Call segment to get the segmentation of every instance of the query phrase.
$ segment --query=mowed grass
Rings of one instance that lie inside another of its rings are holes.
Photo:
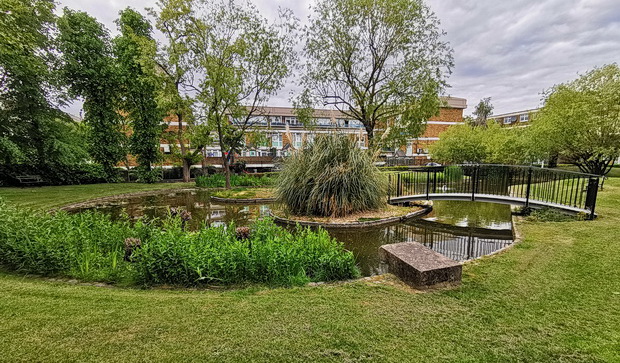
[[[157,183],[153,184],[131,183],[111,183],[107,184],[100,184],[57,186],[29,187],[24,188],[8,187],[0,187],[0,197],[8,202],[35,209],[46,210],[64,205],[83,201],[99,197],[103,197],[112,195],[145,191],[166,189],[187,188],[195,187],[195,183]]]
[[[366,281],[287,289],[250,288],[239,290],[143,290],[84,286],[4,273],[0,277],[0,361],[384,361],[405,362],[619,362],[620,358],[620,244],[618,237],[620,217],[620,179],[610,179],[598,202],[599,219],[593,221],[548,223],[524,222],[518,227],[525,237],[522,243],[499,255],[465,265],[462,287],[451,290],[416,293],[388,284]]]

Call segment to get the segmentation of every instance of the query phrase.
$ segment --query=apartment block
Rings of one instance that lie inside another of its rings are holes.
[[[269,169],[275,166],[275,159],[286,156],[298,149],[306,142],[313,140],[316,135],[330,133],[339,133],[349,135],[361,149],[368,148],[368,139],[366,131],[361,122],[349,119],[343,114],[336,110],[322,109],[316,109],[313,114],[314,120],[311,127],[302,124],[296,116],[293,108],[281,107],[262,107],[252,119],[252,130],[264,134],[265,138],[261,144],[257,145],[250,144],[248,139],[244,149],[239,155],[235,155],[235,160],[245,161],[248,168],[253,169]],[[431,159],[428,153],[428,146],[439,139],[440,134],[451,126],[463,123],[463,110],[467,107],[465,98],[446,97],[438,115],[431,118],[427,123],[425,132],[419,137],[410,139],[407,143],[396,150],[386,152],[386,156],[399,156],[413,158],[418,158],[423,162]],[[218,145],[214,143],[203,150],[204,164],[221,167],[221,152]],[[169,118],[164,121],[168,124],[168,131],[178,131],[178,122]],[[164,154],[169,154],[171,149],[167,143],[162,142],[161,147]],[[230,119],[233,123],[237,121]]]
[[[492,115],[489,119],[493,120],[503,126],[508,127],[525,127],[529,126],[531,121],[534,119],[536,114],[539,110],[539,108],[534,108],[536,109],[532,109],[506,113],[496,115]]]

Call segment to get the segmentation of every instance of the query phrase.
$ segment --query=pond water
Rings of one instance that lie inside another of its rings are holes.
[[[509,205],[474,202],[452,201],[435,201],[432,212],[421,218],[385,226],[356,229],[328,229],[329,233],[344,244],[346,248],[355,254],[363,274],[367,276],[383,272],[385,268],[378,257],[378,250],[381,245],[409,241],[416,241],[454,260],[463,261],[477,258],[492,253],[513,243],[511,212]],[[125,213],[133,218],[165,218],[169,207],[180,207],[192,212],[192,219],[189,224],[190,229],[199,229],[203,221],[212,226],[226,225],[231,222],[235,222],[237,226],[248,225],[252,220],[269,215],[270,205],[257,205],[227,204],[211,202],[209,192],[205,190],[182,190],[162,194],[127,198],[91,206],[76,211],[93,209],[109,214],[114,218],[119,218]]]

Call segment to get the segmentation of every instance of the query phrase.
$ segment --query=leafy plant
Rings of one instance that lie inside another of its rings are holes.
[[[238,186],[267,186],[275,184],[276,176],[270,175],[255,176],[251,175],[231,175],[231,186],[235,187]],[[212,174],[214,175],[196,176],[196,186],[204,188],[220,188],[226,186],[225,174]]]
[[[332,216],[338,217],[357,212],[378,209],[385,205],[387,185],[386,178],[373,163],[370,156],[364,151],[356,147],[355,142],[344,135],[321,135],[287,160],[278,180],[276,190],[276,197],[287,206],[290,212],[299,215]]]
[[[139,221],[132,225],[128,218],[113,222],[109,216],[91,212],[72,214],[61,212],[54,214],[42,214],[14,208],[0,201],[0,266],[21,272],[64,276],[90,280],[120,283],[199,285],[205,283],[233,284],[242,283],[262,283],[276,285],[295,285],[313,281],[348,279],[359,275],[354,256],[324,230],[315,231],[298,227],[293,233],[277,226],[270,220],[257,221],[244,238],[238,238],[235,226],[203,228],[195,233],[185,231],[180,217],[168,217],[161,228]],[[127,247],[131,247],[131,253],[127,255]]]

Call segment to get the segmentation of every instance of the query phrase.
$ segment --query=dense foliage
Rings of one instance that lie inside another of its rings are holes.
[[[368,153],[356,147],[355,142],[345,135],[322,135],[317,137],[315,141],[306,145],[303,149],[294,154],[286,161],[278,179],[276,190],[276,196],[293,214],[341,217],[352,213],[378,209],[386,205],[387,179],[373,163]]]
[[[58,20],[59,35],[58,42],[62,60],[62,78],[69,87],[70,95],[84,98],[85,123],[89,125],[89,147],[92,158],[103,166],[109,178],[113,179],[115,175],[115,167],[126,155],[127,150],[123,147],[125,135],[121,128],[121,120],[118,111],[119,83],[108,32],[103,25],[94,18],[83,12],[75,11],[65,8],[63,16]]]
[[[64,101],[55,77],[55,57],[53,35],[56,31],[54,9],[54,3],[50,1],[36,0],[17,1],[11,0],[0,0],[0,167],[4,170],[0,178],[6,181],[29,170],[38,175],[42,174],[45,179],[54,179],[50,174],[55,170],[72,167],[83,162],[88,156],[83,139],[84,129],[55,107]]]
[[[537,147],[550,155],[557,154],[578,166],[582,172],[604,175],[610,171],[614,162],[620,155],[620,67],[616,64],[610,64],[590,71],[573,81],[555,86],[546,93],[544,106],[537,114],[532,127]]]
[[[453,65],[452,51],[448,43],[442,39],[443,32],[439,28],[439,21],[423,0],[321,0],[313,9],[306,35],[305,53],[307,60],[304,84],[320,104],[332,104],[349,118],[361,122],[367,132],[371,150],[394,144],[402,145],[407,140],[420,134],[424,129],[424,121],[438,112],[441,104],[439,96],[447,85],[446,79]]]
[[[303,284],[312,281],[348,279],[359,275],[353,254],[347,251],[324,230],[315,231],[299,228],[293,233],[277,226],[270,220],[257,221],[251,228],[247,239],[237,236],[234,226],[203,228],[196,232],[183,231],[181,220],[172,218],[163,222],[163,227],[139,221],[134,225],[128,220],[114,222],[106,215],[91,212],[75,214],[60,213],[42,214],[13,208],[0,201],[0,265],[16,271],[49,275],[58,275],[90,280],[120,283],[197,285],[206,283],[213,284],[258,283],[285,285]],[[136,248],[126,257],[126,238],[140,239],[140,248]]]
[[[479,163],[502,164],[528,164],[537,160],[541,155],[531,136],[530,130],[523,128],[506,128],[494,123],[488,123],[486,127],[463,125],[453,126],[441,134],[440,140],[430,146],[430,152],[434,159],[446,163]]]
[[[276,177],[272,175],[263,175],[259,176],[249,175],[231,175],[230,180],[230,185],[234,187],[239,186],[267,186],[275,184]],[[226,186],[226,177],[222,174],[215,174],[196,177],[196,186],[206,188],[217,188]]]
[[[114,39],[114,51],[119,68],[119,80],[122,92],[121,107],[127,118],[131,127],[130,150],[135,157],[138,165],[137,169],[140,181],[150,183],[159,180],[160,173],[152,172],[153,164],[159,160],[160,156],[159,146],[161,137],[163,131],[162,122],[164,115],[159,108],[156,100],[157,82],[155,78],[151,76],[151,71],[144,69],[144,57],[154,56],[148,53],[154,48],[154,41],[151,35],[152,31],[150,23],[139,13],[132,9],[128,8],[120,12],[120,16],[117,22],[121,35]]]

